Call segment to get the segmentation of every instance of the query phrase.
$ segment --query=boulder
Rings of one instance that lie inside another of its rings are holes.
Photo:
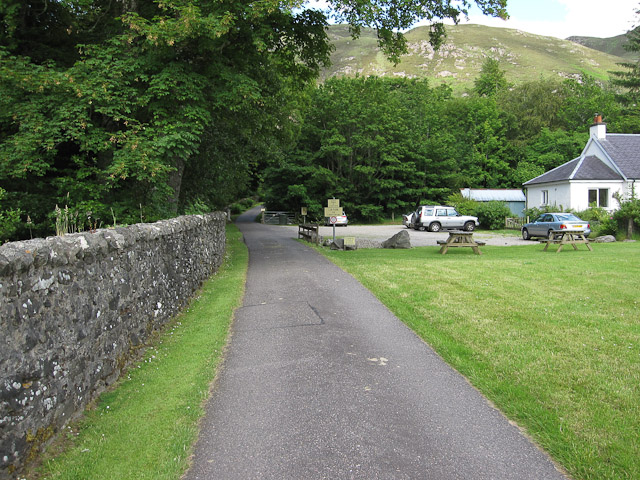
[[[399,249],[411,249],[410,237],[408,231],[402,230],[387,240],[382,243],[382,248]]]
[[[330,247],[331,250],[344,250],[344,239],[335,239],[337,240],[331,242]]]
[[[616,240],[615,236],[611,235],[606,235],[602,236],[599,236],[592,240],[592,242],[599,243],[609,243],[616,242]]]

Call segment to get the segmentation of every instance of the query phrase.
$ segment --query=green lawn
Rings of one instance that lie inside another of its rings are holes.
[[[95,408],[87,412],[83,420],[69,428],[63,442],[59,442],[55,449],[64,453],[49,452],[39,472],[34,474],[32,478],[109,480],[179,479],[188,465],[188,459],[198,433],[198,422],[204,412],[204,403],[224,350],[234,309],[239,306],[243,295],[248,261],[247,251],[236,226],[227,226],[227,251],[224,265],[203,287],[188,309],[176,318],[147,351],[144,360],[133,366],[115,388],[100,397]]]
[[[577,479],[640,479],[640,243],[593,244],[594,251],[566,249],[560,253],[544,252],[539,244],[516,247],[482,247],[483,256],[473,255],[470,249],[453,249],[443,257],[435,246],[407,250],[362,250],[345,252],[322,250],[332,260],[357,278],[448,362],[464,375],[508,416],[526,429],[531,436]]]

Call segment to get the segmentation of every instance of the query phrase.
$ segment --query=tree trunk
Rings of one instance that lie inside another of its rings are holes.
[[[168,185],[172,188],[174,193],[168,200],[168,206],[171,213],[175,216],[178,210],[178,203],[180,194],[181,184],[185,168],[185,161],[181,158],[174,158],[174,165],[176,169],[170,173],[168,180]]]
[[[633,218],[630,217],[628,220],[627,237],[630,241],[632,239],[633,231],[633,222],[634,224]]]

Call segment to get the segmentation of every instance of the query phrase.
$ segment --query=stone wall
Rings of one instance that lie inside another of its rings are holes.
[[[132,357],[135,350],[185,305],[194,292],[222,263],[225,244],[225,217],[222,212],[203,216],[187,216],[155,223],[11,243],[0,246],[0,478],[9,478],[71,419],[83,411],[87,404],[119,376]]]

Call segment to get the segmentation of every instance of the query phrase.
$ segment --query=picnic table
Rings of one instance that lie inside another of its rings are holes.
[[[438,240],[437,242],[440,246],[441,244],[440,253],[445,255],[450,247],[470,247],[475,254],[481,255],[480,246],[484,246],[485,242],[474,241],[473,236],[473,232],[457,230],[453,230],[449,232],[449,236],[446,241],[444,240]]]
[[[577,244],[585,244],[590,251],[592,251],[592,247],[590,246],[589,241],[582,230],[576,230],[563,229],[559,230],[551,230],[548,238],[540,241],[545,244],[544,251],[547,251],[550,244],[554,244],[558,245],[556,252],[557,253],[561,251],[565,245],[569,244],[573,246],[574,250],[578,250]]]

